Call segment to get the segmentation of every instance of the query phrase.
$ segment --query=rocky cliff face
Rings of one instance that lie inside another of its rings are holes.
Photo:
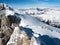
[[[29,41],[30,41],[28,36],[25,32],[20,30],[19,27],[15,27],[14,31],[13,32],[9,41],[7,44],[8,45],[29,45]]]
[[[36,39],[31,37],[33,37],[33,35],[31,36],[30,37],[26,31],[24,31],[23,27],[19,26],[19,24],[15,22],[14,21],[15,18],[10,19],[12,18],[11,17],[5,16],[4,15],[1,19],[1,23],[0,27],[1,25],[0,30],[0,45],[34,45],[36,44],[32,44],[37,40]],[[13,19],[13,20],[12,21],[12,19]],[[26,30],[27,30],[27,29],[26,28]],[[36,42],[36,43],[37,43],[38,42]]]
[[[20,26],[19,26],[19,23],[21,22],[21,19],[13,15],[8,15],[8,16],[5,16],[6,14],[2,12],[2,14],[0,14],[0,45],[35,45],[35,44],[33,44],[35,40],[36,41],[36,39],[34,38],[32,40],[33,34],[32,33],[31,34],[29,34],[30,33],[25,31],[25,30],[28,30],[26,29],[24,30],[23,28],[25,28]],[[0,11],[5,11],[6,9],[4,8],[4,5],[1,5],[2,6]],[[37,43],[37,42],[36,42]],[[37,45],[37,44],[36,45]]]
[[[8,23],[10,23],[7,17],[5,16],[4,15],[1,19],[1,20],[0,24],[1,23],[0,27],[1,25],[0,29],[0,33],[1,31],[0,36],[0,41],[1,39],[0,45],[6,45],[6,44],[10,38],[11,35],[13,31],[13,27],[12,29],[9,25],[11,24]]]

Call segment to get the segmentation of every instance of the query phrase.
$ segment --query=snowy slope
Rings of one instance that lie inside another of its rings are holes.
[[[40,33],[42,34],[44,34],[44,31],[46,33],[45,35],[47,35],[48,32],[50,34],[49,31],[51,31],[52,32],[51,35],[53,35],[54,36],[56,33],[59,33],[60,32],[60,29],[50,26],[49,25],[45,24],[44,23],[38,20],[35,18],[30,16],[31,16],[25,15],[21,18],[22,20],[21,20],[21,23],[20,26],[23,26],[23,27],[28,27],[30,28],[33,29],[34,32],[40,34]],[[55,34],[53,35],[52,33],[54,33],[55,32]],[[41,33],[41,30],[43,33]],[[53,32],[53,31],[55,31]],[[21,17],[21,16],[20,16]],[[26,16],[26,17],[25,16]],[[46,30],[47,30],[47,31]],[[45,31],[46,31],[46,32]],[[57,35],[58,36],[58,35]]]
[[[27,27],[31,29],[32,29],[33,32],[41,35],[41,36],[46,35],[52,38],[56,38],[60,39],[60,32],[59,34],[60,30],[60,29],[50,26],[40,21],[34,17],[26,15],[20,15],[21,20],[22,18],[20,26]],[[36,34],[36,36],[37,36],[37,35]]]
[[[60,15],[59,11],[60,13],[60,8],[46,8],[42,9],[37,8],[33,8],[29,9],[20,9],[19,13],[20,11],[20,14],[29,15],[36,17],[42,21],[46,22],[44,23],[49,22],[49,25],[60,28],[60,19],[59,21],[60,16],[58,15]]]
[[[60,45],[60,41],[58,42],[58,40],[57,39],[60,39],[60,29],[59,28],[55,28],[55,27],[46,24],[46,23],[41,22],[40,20],[37,19],[38,19],[32,16],[29,15],[23,15],[23,14],[20,14],[18,13],[19,11],[17,10],[17,12],[16,11],[12,11],[13,10],[7,9],[8,11],[6,11],[6,16],[8,16],[8,15],[15,15],[17,17],[21,18],[21,24],[19,24],[19,26],[23,26],[24,27],[32,29],[33,32],[34,32],[33,35],[34,35],[34,37],[36,37],[37,39],[36,39],[38,43],[38,39],[39,39],[39,41],[41,41],[44,45],[49,45],[47,44],[47,41],[45,41],[46,39],[51,39],[51,41],[50,40],[48,40],[48,42],[51,42],[52,41],[53,43],[51,45],[55,44],[55,45]],[[47,16],[43,15],[43,16],[41,15],[43,17],[45,18]],[[38,36],[39,33],[41,36]],[[27,30],[27,33],[29,30]],[[35,35],[34,33],[36,33]],[[43,38],[44,36],[45,38]],[[55,38],[56,38],[56,41]],[[42,39],[45,39],[45,40]],[[50,14],[50,13],[49,13]],[[53,18],[52,18],[53,19]],[[41,37],[42,37],[42,38]],[[47,37],[47,38],[46,38]],[[46,38],[46,39],[45,39]],[[53,40],[53,41],[52,40]],[[49,44],[50,44],[50,43]]]
[[[54,9],[47,9],[47,12],[46,10],[44,14],[37,15],[39,14],[35,15],[32,16],[39,18],[41,21],[48,22],[49,20],[49,25],[55,26],[60,28],[60,9],[56,9],[58,8]]]

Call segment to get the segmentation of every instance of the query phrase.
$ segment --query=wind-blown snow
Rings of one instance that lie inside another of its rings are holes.
[[[14,15],[14,12],[10,10],[6,10],[6,16],[10,15]]]

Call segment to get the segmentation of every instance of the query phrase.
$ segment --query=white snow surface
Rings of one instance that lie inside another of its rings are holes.
[[[10,15],[14,15],[14,12],[10,10],[6,10],[6,16]]]
[[[59,28],[57,28],[53,27],[44,23],[40,21],[34,17],[33,16],[20,14],[21,15],[18,15],[16,16],[21,18],[21,23],[18,25],[21,26],[30,28],[34,31],[33,32],[43,35],[47,35],[51,37],[58,38],[60,39],[60,32],[59,34],[60,30]],[[14,14],[16,12],[13,11],[11,14],[11,15]],[[6,13],[9,15],[10,10]],[[45,15],[44,17],[46,17]],[[48,18],[48,17],[47,16],[47,18]],[[52,30],[52,31],[51,32],[51,30]],[[14,13],[13,13],[13,12],[14,12]]]
[[[16,16],[21,18],[21,23],[18,25],[21,26],[26,27],[32,29],[33,32],[38,34],[33,34],[35,37],[39,37],[38,33],[39,34],[42,35],[40,36],[47,35],[52,38],[56,38],[60,39],[60,28],[57,28],[46,24],[37,19],[38,18],[32,17],[34,16],[19,14],[21,15],[16,15]],[[48,20],[53,20],[54,17],[55,21],[60,21],[59,17],[60,19],[60,12],[58,11],[55,12],[55,10],[53,10],[49,12],[46,12],[47,14],[38,15],[41,17],[45,20],[50,19]],[[14,13],[18,13],[13,11],[12,13],[9,9],[6,14],[7,15],[11,15],[9,14],[14,15]],[[16,27],[15,30],[19,29],[20,28]],[[34,45],[37,45],[35,42]],[[22,37],[24,35],[19,36]],[[58,14],[58,18],[57,16]],[[27,31],[28,31],[28,30],[27,29]]]
[[[34,33],[33,32],[34,37],[39,37],[39,35]]]
[[[33,32],[43,35],[47,35],[53,38],[59,38],[60,40],[60,32],[59,34],[60,30],[59,28],[56,28],[52,26],[46,24],[40,21],[34,17],[27,15],[21,15],[20,18],[22,19],[21,22],[20,26],[31,28],[33,31]],[[47,18],[49,18],[48,16]]]
[[[54,25],[54,24],[58,26],[59,24],[60,26],[60,9],[52,9],[48,10],[47,8],[47,11],[43,12],[44,14],[37,15],[39,14],[35,15],[31,15],[38,18],[43,21],[47,22],[49,20],[51,22],[50,25]],[[41,10],[41,12],[42,12],[42,11]]]

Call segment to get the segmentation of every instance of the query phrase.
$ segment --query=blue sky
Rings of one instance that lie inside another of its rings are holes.
[[[13,7],[18,8],[23,8],[36,7],[60,7],[60,0],[0,0],[0,3],[5,3]]]

